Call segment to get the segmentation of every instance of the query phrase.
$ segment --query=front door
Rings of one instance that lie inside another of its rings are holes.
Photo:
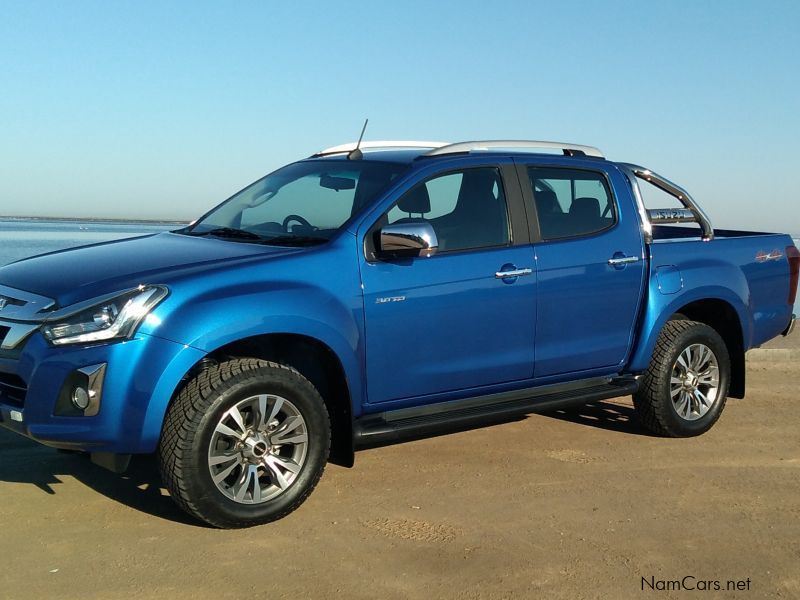
[[[515,244],[511,234],[508,194],[499,168],[492,166],[451,171],[431,177],[404,194],[378,222],[374,229],[386,224],[425,221],[431,224],[439,240],[439,251],[433,257],[396,260],[365,260],[362,268],[365,310],[368,402],[378,403],[526,379],[533,377],[533,343],[536,308],[534,258],[530,244]],[[509,271],[520,271],[515,278],[502,274]]]

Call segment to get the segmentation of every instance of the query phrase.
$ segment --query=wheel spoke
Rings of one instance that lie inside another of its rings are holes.
[[[215,456],[209,458],[209,465],[212,466],[222,465],[231,461],[238,461],[239,456],[238,454],[234,455],[228,454],[223,454]]]
[[[301,470],[301,466],[292,460],[287,458],[276,455],[272,455],[269,457],[273,463],[290,472],[296,474]]]
[[[699,390],[695,390],[693,395],[698,402],[698,413],[701,407],[706,408],[709,406],[709,402],[706,396]]]
[[[274,420],[282,408],[284,403],[284,399],[276,396],[275,398],[275,402],[273,406],[269,416],[267,419],[267,425]]]
[[[292,437],[286,438],[273,438],[274,445],[279,446],[289,444],[300,444],[308,442],[308,437],[306,433],[301,433]]]
[[[239,465],[238,461],[232,464],[218,473],[214,474],[212,478],[216,484],[222,483],[232,472]]]
[[[699,383],[712,386],[717,386],[719,382],[718,377],[718,369],[715,367],[710,367],[709,369],[702,373],[698,376]]]
[[[688,403],[688,399],[685,393],[682,392],[677,404],[676,405],[676,410],[681,417],[686,417],[686,408]]]
[[[689,364],[691,370],[696,370],[698,364],[701,358],[702,354],[702,349],[698,346],[694,345],[689,348],[690,361]]]
[[[232,437],[238,440],[242,440],[245,436],[244,432],[238,432],[234,430],[222,423],[219,423],[215,429],[216,432],[226,436]]]
[[[260,479],[258,471],[258,467],[256,465],[252,465],[251,468],[252,473],[253,483],[252,499],[254,503],[261,503],[261,488]]]
[[[704,346],[704,359],[702,365],[698,369],[698,371],[701,371],[708,367],[712,365],[714,358],[714,356],[712,352],[709,348]]]
[[[719,381],[715,375],[710,375],[703,378],[700,378],[699,381],[700,384],[712,387],[716,387],[719,385]]]
[[[689,369],[689,362],[691,361],[691,357],[690,348],[685,349],[678,357],[677,362],[682,368],[685,374]],[[687,356],[689,357],[689,361],[687,363]]]
[[[267,395],[260,395],[258,398],[258,419],[256,427],[258,431],[263,431],[268,423],[267,417],[268,399]]]
[[[234,407],[229,410],[227,414],[233,419],[243,434],[247,431],[247,427],[245,425],[243,417],[238,407]]]
[[[307,441],[307,435],[301,432],[291,437],[285,437],[290,433],[294,431],[299,427],[305,424],[301,417],[289,417],[271,438],[272,443],[275,445],[279,445],[295,443],[303,443]]]
[[[255,465],[250,465],[245,469],[244,469],[241,477],[234,486],[234,499],[238,502],[243,502],[249,489],[255,473]]]
[[[277,459],[277,457],[271,455],[265,458],[264,463],[269,471],[274,483],[282,490],[286,489],[289,485],[289,483],[281,471],[280,464]]]

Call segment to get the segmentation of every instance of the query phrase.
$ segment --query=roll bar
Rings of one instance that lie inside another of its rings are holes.
[[[653,239],[652,226],[660,224],[689,223],[698,223],[702,230],[702,240],[711,241],[714,237],[713,227],[708,217],[685,189],[667,179],[644,167],[629,163],[616,163],[627,175],[633,190],[641,220],[646,243],[651,243]],[[684,209],[667,208],[663,209],[646,209],[642,198],[637,179],[643,180],[676,198],[684,205]]]

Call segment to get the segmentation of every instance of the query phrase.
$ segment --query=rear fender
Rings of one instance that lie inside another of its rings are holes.
[[[735,292],[736,287],[706,286],[687,290],[683,293],[668,296],[660,295],[656,284],[651,279],[650,288],[650,301],[645,312],[641,328],[641,334],[636,343],[628,369],[631,373],[642,372],[648,368],[658,337],[663,327],[676,313],[680,313],[682,308],[694,302],[705,300],[715,300],[722,301],[730,305],[736,313],[742,330],[742,338],[747,349],[752,325],[746,305],[741,296]]]

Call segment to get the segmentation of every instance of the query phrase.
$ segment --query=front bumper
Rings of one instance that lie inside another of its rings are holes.
[[[0,354],[0,383],[11,382],[7,387],[0,385],[0,425],[39,442],[53,447],[115,453],[144,453],[154,451],[157,446],[164,415],[171,397],[185,375],[204,355],[200,350],[157,337],[140,334],[132,340],[88,346],[51,347],[40,333],[34,333],[16,355]],[[57,404],[64,384],[80,369],[106,363],[101,402],[97,413],[91,416],[58,416]]]

